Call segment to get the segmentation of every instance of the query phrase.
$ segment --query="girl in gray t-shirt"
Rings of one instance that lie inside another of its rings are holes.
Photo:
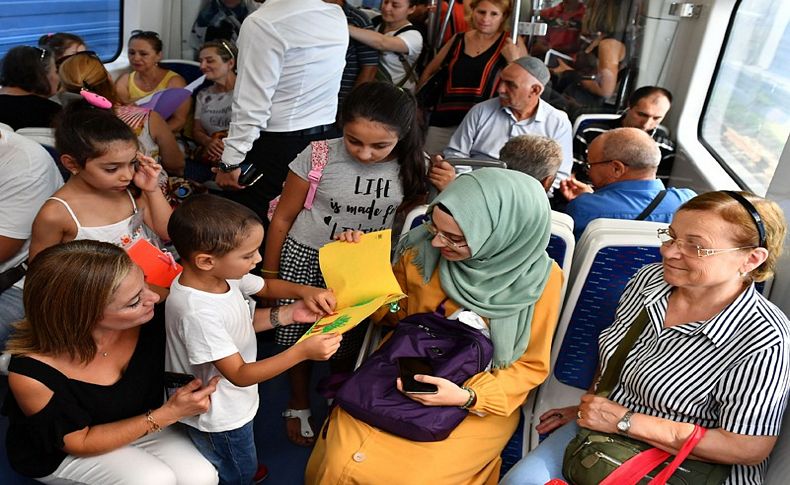
[[[346,98],[341,113],[343,138],[319,142],[314,142],[293,161],[280,200],[269,227],[264,257],[264,277],[275,277],[302,284],[325,287],[319,266],[318,249],[347,229],[371,232],[391,228],[397,211],[409,209],[420,202],[427,191],[425,167],[422,152],[422,137],[417,116],[416,102],[410,93],[387,83],[364,83],[354,89]],[[289,370],[291,396],[286,413],[289,440],[306,446],[312,443],[314,434],[308,419],[310,408],[308,386],[310,369],[309,365],[299,365]],[[365,327],[359,326],[344,335],[344,340],[332,363],[337,371],[348,365],[358,352]],[[292,346],[310,326],[306,324],[277,328],[276,343]],[[312,197],[309,173],[321,175]],[[323,171],[318,167],[326,161]]]

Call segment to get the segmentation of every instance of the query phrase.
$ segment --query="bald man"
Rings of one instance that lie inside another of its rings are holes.
[[[565,211],[575,220],[574,234],[578,240],[589,222],[596,218],[637,219],[662,222],[670,222],[675,211],[682,203],[696,195],[691,189],[665,188],[662,182],[656,178],[656,171],[661,160],[661,152],[653,139],[643,130],[636,128],[618,128],[606,132],[595,138],[589,147],[586,167],[592,186],[572,178],[566,179],[560,185],[560,191],[570,201]],[[658,201],[653,208],[648,208],[654,200]]]

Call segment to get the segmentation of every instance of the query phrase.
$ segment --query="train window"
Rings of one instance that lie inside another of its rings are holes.
[[[4,56],[9,49],[19,45],[37,45],[38,39],[46,33],[65,32],[73,33],[83,38],[90,49],[98,53],[104,62],[113,61],[119,54],[122,47],[121,35],[122,21],[122,0],[84,0],[77,2],[70,0],[49,0],[44,2],[40,1],[15,1],[12,8],[3,8],[3,13],[0,17],[0,56]]]
[[[764,196],[766,192],[790,133],[790,25],[786,0],[741,0],[731,20],[725,47],[720,58],[701,121],[701,141],[743,188]]]

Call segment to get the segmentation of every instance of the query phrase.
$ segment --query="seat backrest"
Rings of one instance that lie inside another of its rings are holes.
[[[608,219],[598,219],[589,225],[579,242],[574,259],[575,263],[571,277],[571,285],[557,332],[557,339],[562,342],[556,353],[553,372],[561,382],[582,389],[588,389],[596,370],[598,350],[598,334],[612,323],[619,298],[626,284],[639,268],[660,259],[660,242],[656,236],[656,230],[667,226],[666,224],[640,221],[623,221]]]
[[[765,478],[764,485],[784,485],[788,483],[788,476],[790,476],[790,406],[785,411],[781,431],[777,441],[769,459],[767,472]]]
[[[159,62],[159,66],[165,69],[171,70],[182,76],[188,84],[199,78],[202,74],[199,63],[191,60],[171,59],[167,59]]]
[[[20,128],[16,133],[44,145],[54,147],[55,145],[54,128],[36,127],[28,127],[24,128]]]
[[[503,161],[491,159],[456,158],[453,158],[445,160],[455,168],[457,174],[466,173],[481,168],[485,168],[489,167],[494,168],[507,168],[507,164]]]
[[[590,223],[576,246],[568,289],[552,347],[550,376],[538,391],[531,424],[533,431],[531,437],[532,445],[537,444],[537,436],[534,431],[538,416],[549,409],[578,403],[578,398],[590,385],[596,371],[598,362],[598,337],[601,331],[612,323],[618,302],[627,282],[642,266],[660,260],[660,242],[656,236],[656,229],[667,227],[665,223],[608,219],[599,219]]]
[[[409,212],[406,216],[400,238],[402,238],[412,229],[419,226],[425,219],[428,206],[427,204],[416,207]]]
[[[576,135],[590,124],[594,123],[616,119],[620,117],[620,114],[602,113],[589,113],[587,114],[581,114],[575,118],[572,130],[572,136],[575,140]]]
[[[566,214],[552,210],[551,217],[551,236],[546,250],[548,254],[559,266],[563,271],[564,275],[561,292],[561,302],[564,297],[567,288],[575,246],[575,239],[573,233],[574,223],[572,217]]]

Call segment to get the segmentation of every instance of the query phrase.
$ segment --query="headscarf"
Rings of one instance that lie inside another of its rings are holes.
[[[548,280],[552,263],[545,250],[549,241],[551,222],[549,203],[544,189],[538,181],[530,176],[516,171],[494,168],[485,168],[461,175],[434,200],[428,209],[429,216],[438,203],[446,207],[463,232],[471,252],[471,257],[462,261],[449,261],[441,257],[439,249],[431,246],[432,237],[425,227],[414,228],[397,247],[398,255],[410,248],[414,250],[413,260],[427,284],[438,263],[441,287],[451,299],[464,307],[490,319],[490,329],[494,350],[493,366],[500,368],[509,366],[523,354],[529,344],[531,324],[535,302],[539,299]]]

